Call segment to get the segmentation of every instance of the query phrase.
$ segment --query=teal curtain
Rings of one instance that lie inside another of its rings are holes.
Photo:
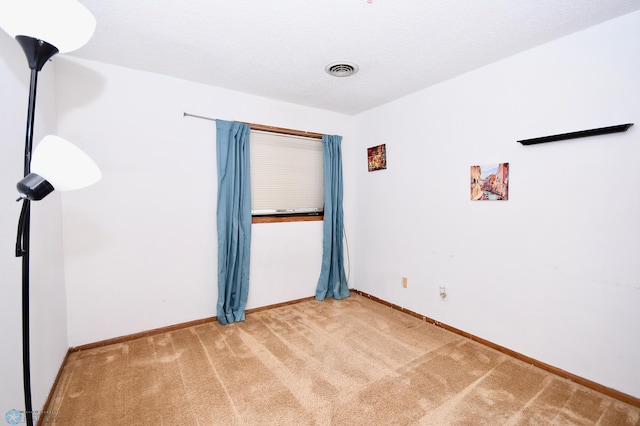
[[[218,289],[217,318],[221,325],[245,320],[245,309],[248,295],[251,233],[251,205],[249,157],[250,153],[249,134],[250,128],[246,124],[221,120],[216,120],[216,142],[218,189],[217,212],[218,250]]]
[[[343,251],[343,235],[344,231],[343,218],[343,190],[341,145],[342,137],[335,135],[323,135],[322,139],[323,147],[324,183],[325,200],[324,205],[323,240],[323,252],[321,272],[316,291],[316,300],[325,300],[328,296],[337,299],[347,298],[350,294],[345,273]]]

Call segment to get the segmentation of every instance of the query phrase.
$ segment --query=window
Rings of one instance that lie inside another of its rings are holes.
[[[324,198],[323,175],[323,154],[321,136],[313,133],[313,137],[259,130],[252,125],[250,136],[251,189],[252,195],[252,214],[254,223],[306,220],[321,220],[323,216]]]

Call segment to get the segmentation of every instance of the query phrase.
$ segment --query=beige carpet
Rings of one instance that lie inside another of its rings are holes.
[[[211,323],[101,348],[71,353],[43,424],[74,425],[454,425],[640,425],[640,409],[618,401],[545,372],[486,347],[356,294],[340,301],[309,301],[247,315],[246,322],[223,326]]]

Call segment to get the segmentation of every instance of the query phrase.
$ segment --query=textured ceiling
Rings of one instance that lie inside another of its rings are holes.
[[[273,0],[206,0],[172,1],[144,0],[129,1],[80,0],[97,18],[97,30],[91,42],[71,55],[98,61],[172,76],[192,81],[347,114],[355,114],[546,42],[639,9],[640,0],[319,0],[315,1]],[[357,62],[361,71],[348,78],[331,77],[324,72],[325,65],[335,61]]]

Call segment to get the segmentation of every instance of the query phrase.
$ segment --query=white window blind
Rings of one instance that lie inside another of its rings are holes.
[[[288,214],[322,212],[324,204],[323,169],[323,162],[322,141],[318,139],[252,130],[250,134],[250,146],[252,215]]]

